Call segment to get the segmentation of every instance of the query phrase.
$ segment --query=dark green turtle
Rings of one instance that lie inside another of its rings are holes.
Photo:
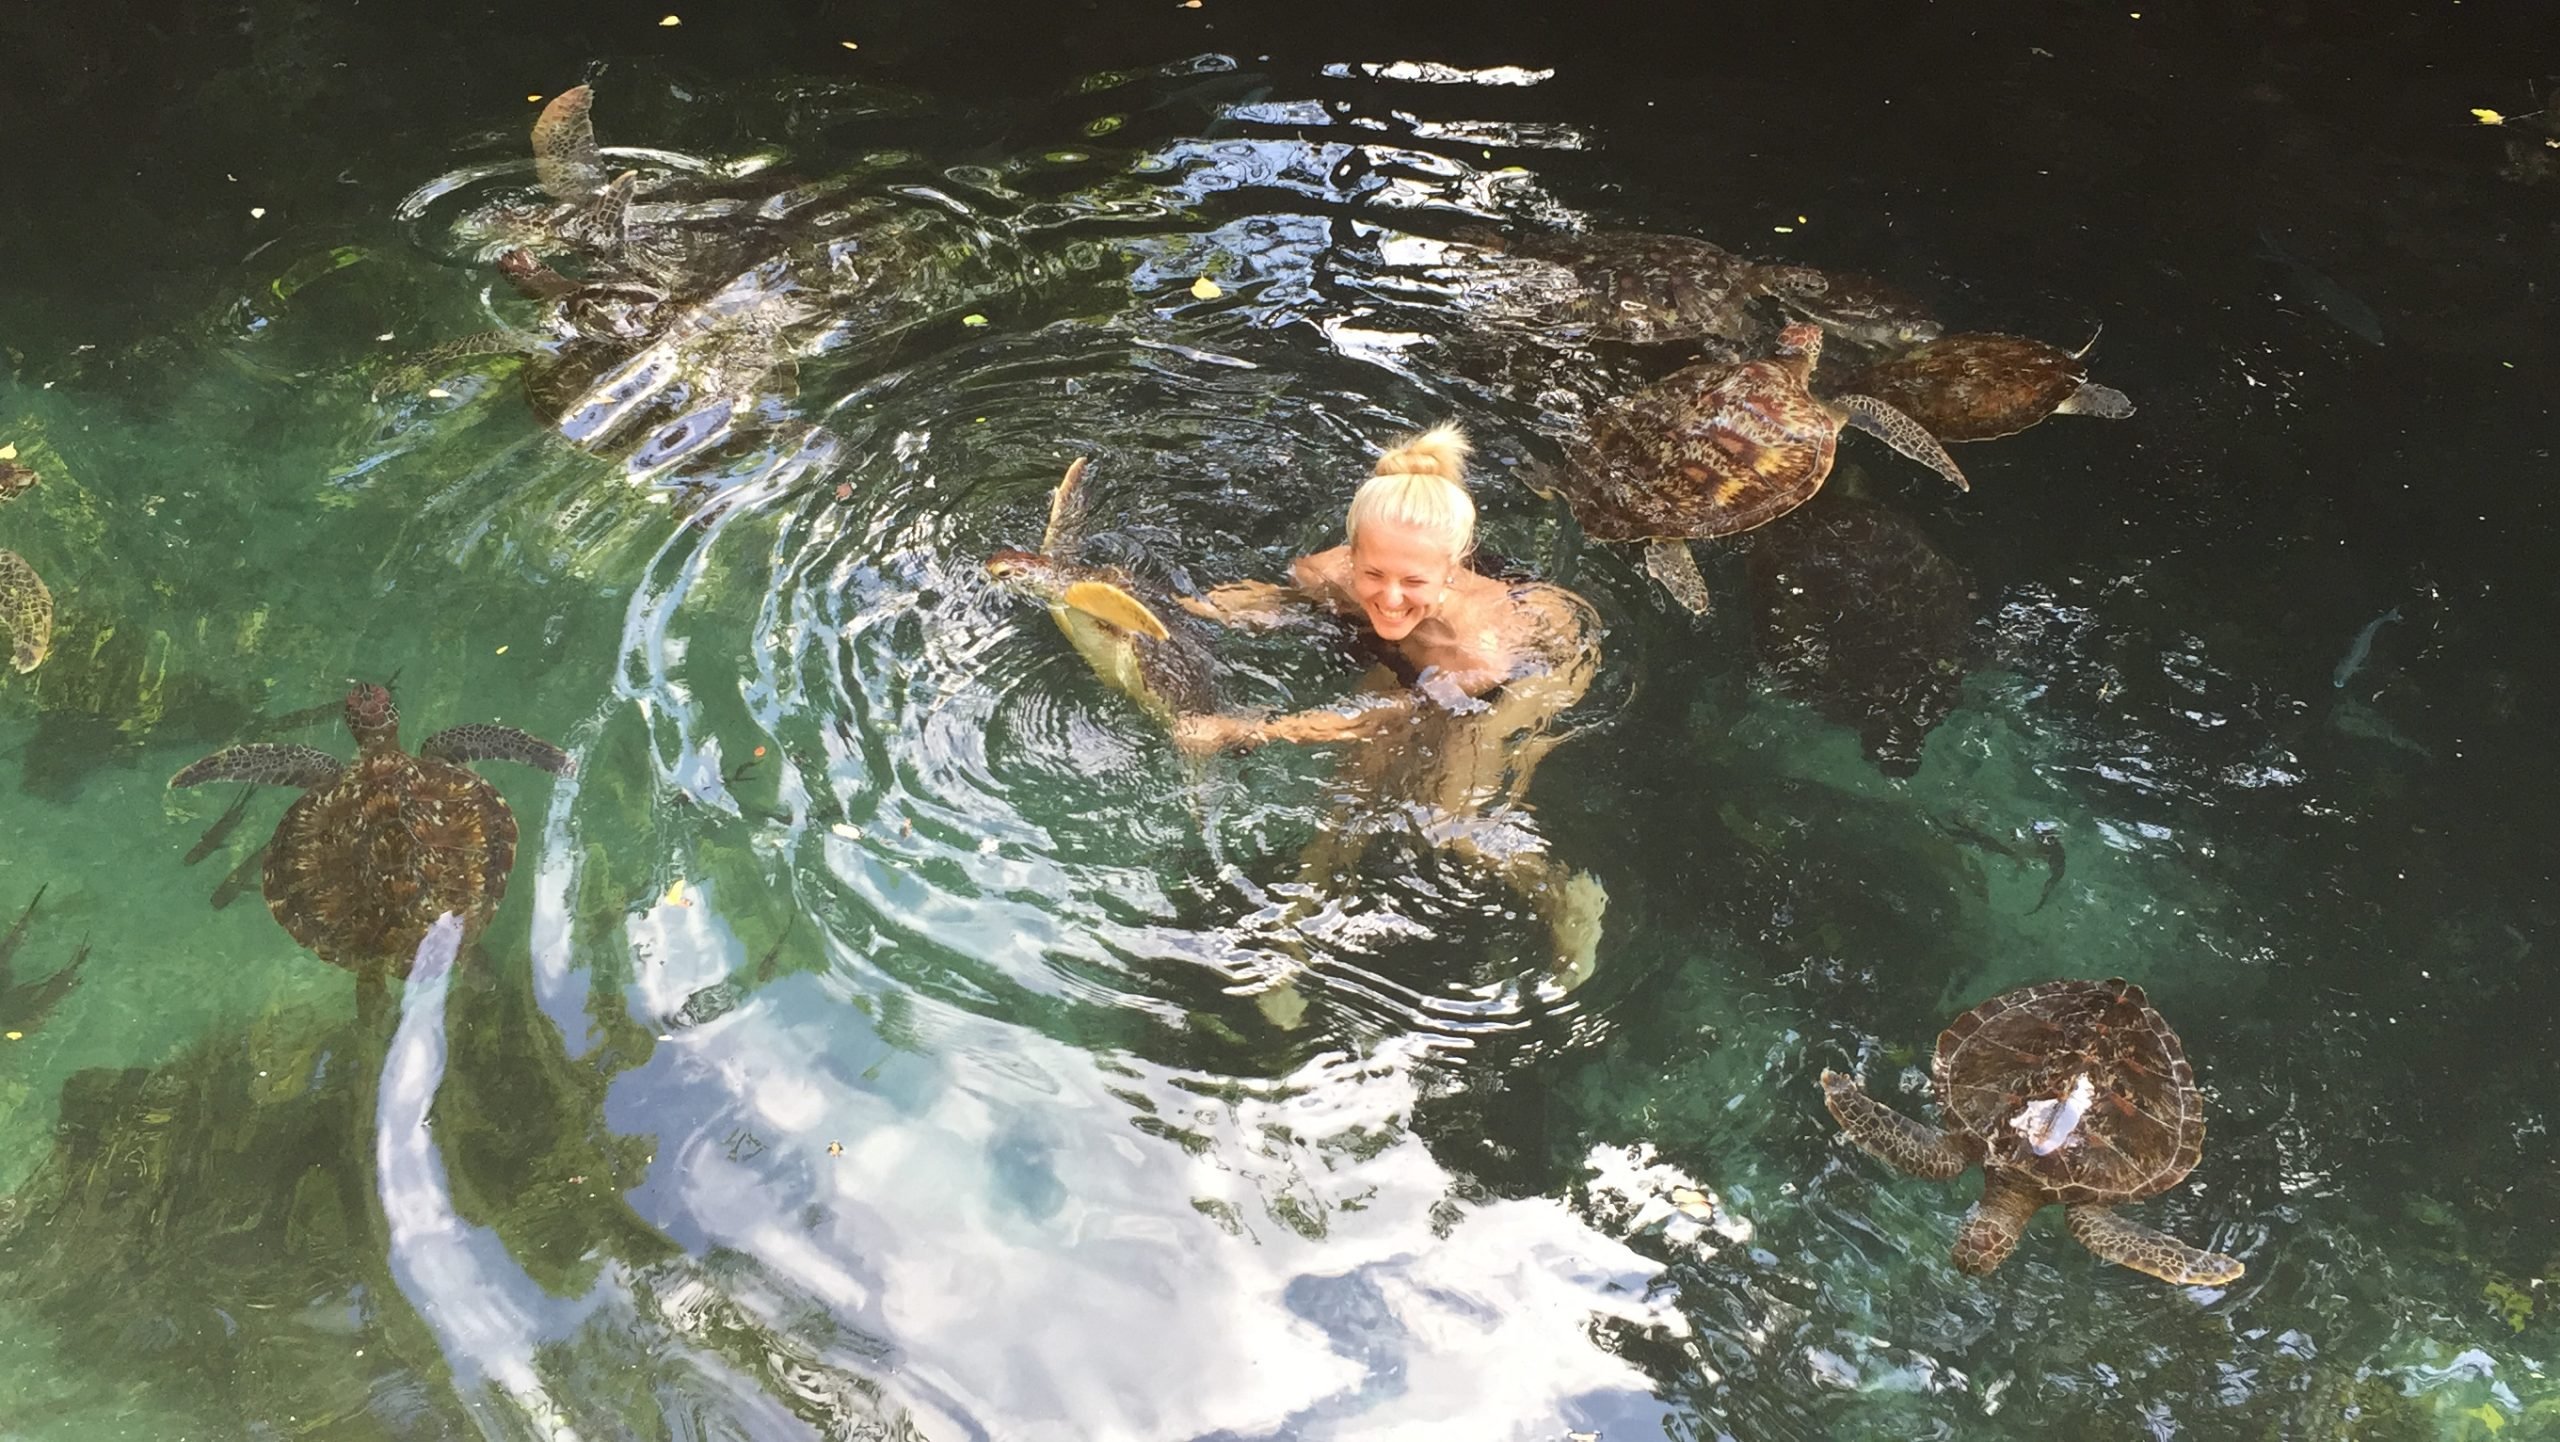
[[[1828,283],[1822,273],[1807,268],[1756,263],[1692,236],[1631,231],[1506,234],[1479,227],[1465,233],[1469,243],[1558,267],[1567,274],[1556,283],[1532,287],[1532,320],[1576,329],[1591,339],[1636,344],[1716,340],[1742,346],[1761,340],[1771,327],[1752,308],[1760,299],[1817,297]]]
[[[1875,351],[1893,353],[1937,339],[1943,327],[1924,304],[1905,291],[1875,277],[1852,273],[1822,272],[1824,284],[1818,288],[1794,286],[1775,293],[1786,309],[1823,327],[1827,333]]]
[[[460,725],[430,736],[413,756],[398,745],[398,710],[385,688],[359,683],[347,696],[344,717],[360,748],[352,764],[310,747],[275,743],[238,745],[202,759],[172,777],[173,788],[226,780],[307,788],[288,810],[265,849],[263,888],[272,914],[297,941],[331,963],[367,975],[404,975],[429,927],[445,912],[462,916],[472,935],[496,912],[514,860],[517,825],[501,794],[463,763],[484,759],[514,760],[562,776],[573,768],[566,752],[521,730],[493,725]]]
[[[15,552],[0,547],[0,629],[9,635],[11,667],[20,674],[31,672],[45,661],[51,644],[54,609],[51,593],[33,567]],[[14,460],[14,447],[9,458],[0,458],[0,505],[15,499],[37,484],[38,473]]]
[[[1049,523],[1040,551],[1000,550],[986,562],[989,575],[1003,585],[1045,602],[1062,631],[1099,677],[1168,725],[1181,716],[1213,710],[1214,658],[1196,623],[1166,596],[1116,568],[1085,562],[1082,549],[1088,497],[1082,482],[1088,463],[1081,457],[1071,464],[1053,494]]]
[[[14,980],[14,958],[24,941],[46,889],[41,886],[7,932],[0,936],[0,1044],[18,1041],[41,1025],[57,1004],[77,986],[91,948],[84,938],[67,962],[42,979],[19,983]]]
[[[2136,985],[2110,981],[2050,981],[2003,993],[1957,1018],[1939,1036],[1930,1071],[1943,1125],[1927,1128],[1867,1095],[1852,1078],[1825,1069],[1820,1078],[1827,1106],[1850,1140],[1908,1174],[1944,1180],[1979,1162],[1984,1169],[1985,1191],[1958,1233],[1953,1260],[1967,1273],[1986,1274],[2008,1256],[2034,1213],[2047,1204],[2063,1204],[2073,1237],[2104,1259],[2180,1285],[2221,1285],[2242,1276],[2244,1265],[2233,1257],[2207,1253],[2114,1214],[2111,1206],[2157,1194],[2178,1183],[2200,1159],[2205,1129],[2202,1098],[2178,1038]]]
[[[1940,338],[1878,362],[1842,382],[1901,409],[1942,441],[1951,443],[1991,439],[2022,431],[2055,412],[2121,419],[2135,410],[2123,392],[2089,381],[2085,359],[2096,338],[2075,352],[2023,337],[1992,333],[1961,333]]]
[[[1782,331],[1772,356],[1741,363],[1712,362],[1683,369],[1602,412],[1572,446],[1551,489],[1568,503],[1587,534],[1602,541],[1645,543],[1647,569],[1681,604],[1702,615],[1709,607],[1708,590],[1685,543],[1750,530],[1791,511],[1814,495],[1831,471],[1840,429],[1853,423],[1965,489],[1964,475],[1937,442],[1908,417],[1880,400],[1860,394],[1818,400],[1806,387],[1820,359],[1823,332],[1813,324],[1797,323]]]

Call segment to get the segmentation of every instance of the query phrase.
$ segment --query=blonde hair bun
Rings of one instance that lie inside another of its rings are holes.
[[[1473,449],[1462,428],[1455,421],[1447,421],[1401,441],[1377,461],[1374,474],[1381,477],[1399,475],[1434,475],[1462,485],[1465,481],[1465,462]]]

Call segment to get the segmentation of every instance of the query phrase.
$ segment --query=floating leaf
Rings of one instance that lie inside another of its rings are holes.
[[[2481,124],[2494,126],[2506,123],[2506,117],[2496,110],[2474,107],[2468,112]]]
[[[505,655],[509,649],[509,645],[499,645],[495,651],[495,655]]]
[[[1203,300],[1213,300],[1221,297],[1224,293],[1219,285],[1207,276],[1203,275],[1194,281],[1190,288],[1190,292],[1195,298]]]
[[[2505,1416],[2491,1404],[2483,1403],[2459,1413],[2464,1418],[2480,1422],[2486,1431],[2493,1435],[2501,1431],[2506,1424]]]
[[[693,904],[687,893],[688,889],[686,882],[680,878],[673,882],[661,899],[661,904],[682,907],[688,907]]]
[[[670,28],[678,26],[682,23],[680,17],[674,14],[667,14],[658,23],[661,28]]]
[[[0,461],[7,461],[16,459],[18,452],[13,442],[0,446]]]
[[[13,1042],[23,1040],[24,1032],[13,1030],[5,1033],[6,1040]]]
[[[859,47],[856,41],[849,40],[842,40],[839,45],[848,50],[858,50]]]
[[[961,323],[968,327],[982,327],[989,324],[988,318],[982,314],[972,313],[962,317]]]

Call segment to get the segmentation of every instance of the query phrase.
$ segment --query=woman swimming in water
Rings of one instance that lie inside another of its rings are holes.
[[[1569,988],[1587,977],[1594,965],[1607,894],[1596,879],[1558,864],[1525,820],[1524,794],[1534,769],[1559,740],[1552,726],[1588,690],[1599,663],[1599,618],[1577,594],[1547,583],[1502,581],[1471,570],[1476,510],[1463,482],[1468,443],[1457,425],[1445,424],[1405,440],[1381,458],[1348,507],[1345,544],[1296,560],[1291,585],[1237,581],[1180,602],[1196,614],[1224,624],[1259,627],[1287,624],[1317,607],[1353,619],[1384,648],[1384,659],[1350,704],[1271,717],[1202,713],[1176,723],[1176,743],[1197,754],[1283,741],[1307,744],[1355,742],[1338,775],[1349,807],[1307,848],[1303,880],[1336,882],[1355,864],[1380,819],[1409,818],[1431,843],[1488,868],[1526,899],[1551,931],[1558,977]]]

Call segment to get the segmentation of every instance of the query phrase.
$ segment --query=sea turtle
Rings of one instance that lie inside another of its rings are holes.
[[[1750,307],[1763,296],[1792,300],[1818,296],[1828,283],[1821,272],[1806,268],[1756,263],[1697,238],[1672,234],[1616,230],[1506,234],[1478,226],[1463,233],[1469,244],[1562,268],[1567,274],[1560,284],[1528,287],[1540,302],[1532,307],[1533,320],[1575,328],[1590,339],[1638,344],[1709,340],[1748,345],[1764,336],[1769,327]]]
[[[1040,552],[1000,550],[987,561],[987,573],[997,582],[1043,601],[1073,646],[1105,683],[1124,693],[1163,723],[1213,709],[1214,658],[1196,623],[1165,597],[1116,568],[1086,562],[1081,554],[1088,497],[1083,482],[1087,460],[1073,460],[1053,493],[1049,522]]]
[[[2033,1214],[2046,1204],[2062,1204],[2071,1234],[2100,1257],[2179,1285],[2221,1285],[2241,1276],[2245,1266],[2236,1258],[2204,1252],[2112,1213],[2111,1205],[2155,1195],[2179,1182],[2200,1159],[2204,1134],[2203,1101],[2181,1043],[2138,986],[2114,978],[2103,982],[2063,980],[2035,984],[1998,995],[1954,1020],[1938,1038],[1931,1071],[1943,1127],[1927,1128],[1867,1095],[1854,1079],[1826,1069],[1820,1076],[1827,1107],[1851,1140],[1908,1174],[1944,1180],[1979,1161],[1985,1170],[1984,1196],[1967,1215],[1953,1250],[1956,1265],[1970,1274],[1988,1273],[2010,1253]]]
[[[1936,340],[1943,328],[1927,307],[1914,296],[1879,278],[1854,273],[1822,272],[1822,287],[1791,286],[1775,292],[1776,297],[1790,312],[1821,325],[1830,334],[1876,351],[1891,353]]]
[[[1647,542],[1646,567],[1684,606],[1701,615],[1709,608],[1707,589],[1685,542],[1748,531],[1792,510],[1813,496],[1830,472],[1841,427],[1853,423],[1966,489],[1964,475],[1936,441],[1901,411],[1871,396],[1852,394],[1821,400],[1806,385],[1819,362],[1823,333],[1815,324],[1795,323],[1782,330],[1772,356],[1742,363],[1706,363],[1681,370],[1602,412],[1572,447],[1550,490],[1563,496],[1588,534],[1599,540]]]
[[[54,605],[50,592],[31,565],[13,551],[0,548],[0,628],[9,634],[11,667],[20,674],[31,672],[44,662],[51,645]],[[14,460],[15,447],[8,447],[0,457],[0,505],[17,498],[38,483],[38,473]]]
[[[344,717],[360,748],[352,764],[310,747],[273,743],[242,744],[203,758],[172,777],[172,788],[228,779],[308,788],[286,812],[267,847],[262,880],[270,911],[296,940],[329,962],[363,974],[404,975],[430,925],[446,911],[462,915],[475,934],[499,906],[513,862],[517,827],[498,790],[461,763],[482,759],[514,760],[563,776],[573,765],[560,748],[517,729],[491,725],[459,725],[428,737],[414,757],[398,746],[398,710],[384,687],[359,683],[347,695]]]
[[[1852,494],[1835,494],[1753,534],[1746,556],[1754,640],[1762,675],[1774,689],[1804,701],[1826,718],[1857,731],[1865,754],[1889,777],[1915,774],[1927,736],[1958,703],[1973,651],[1974,594],[1968,576],[1936,549],[1917,525],[1895,511]]]
[[[2084,359],[2097,338],[2073,352],[2014,335],[1969,332],[1945,336],[1871,365],[1842,383],[1899,408],[1943,442],[1988,440],[2022,431],[2056,412],[2122,419],[2135,409],[2123,392],[2089,381]]]

